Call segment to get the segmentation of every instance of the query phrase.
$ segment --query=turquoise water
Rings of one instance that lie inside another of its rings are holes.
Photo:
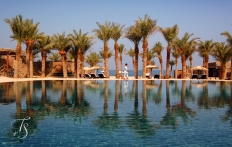
[[[210,82],[198,80],[188,81],[164,81],[160,80],[142,81],[106,81],[99,80],[93,81],[59,80],[61,81],[39,81],[0,83],[0,146],[105,146],[232,146],[232,82]]]

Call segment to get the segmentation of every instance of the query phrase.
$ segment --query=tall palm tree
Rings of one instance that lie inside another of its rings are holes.
[[[155,53],[159,60],[160,64],[161,71],[160,74],[161,78],[163,75],[163,65],[162,52],[164,48],[163,47],[161,43],[159,42],[155,42],[157,43],[153,46],[152,51]]]
[[[227,37],[226,41],[229,43],[231,48],[232,48],[232,37],[229,32],[226,31],[220,34],[223,35]],[[231,70],[232,68],[232,56],[231,58]],[[231,75],[230,79],[232,79],[232,73],[231,71]]]
[[[41,53],[42,61],[42,66],[41,73],[42,71],[41,77],[45,77],[45,72],[46,66],[45,68],[46,63],[47,53],[50,53],[50,49],[51,49],[49,46],[49,45],[51,41],[51,37],[49,36],[43,36],[43,37],[42,39],[37,41],[34,45],[34,48],[38,49]]]
[[[229,44],[227,44],[224,42],[220,43],[216,43],[215,46],[215,47],[212,51],[212,56],[213,56],[215,60],[220,61],[221,65],[221,79],[225,80],[226,76],[226,62],[227,62],[231,59],[232,53],[232,48],[230,48]]]
[[[95,52],[91,52],[90,54],[86,56],[86,64],[87,62],[90,66],[91,67],[96,65],[101,62],[102,62],[101,56]]]
[[[137,28],[134,26],[130,26],[130,27],[126,29],[125,38],[126,38],[133,42],[135,46],[134,48],[135,56],[135,60],[134,69],[135,79],[138,79],[138,61],[139,51],[139,47],[138,47],[140,42],[142,38],[141,30]]]
[[[190,49],[196,44],[196,40],[200,38],[192,38],[190,41],[190,39],[193,34],[185,33],[183,37],[181,39],[178,37],[176,37],[174,43],[173,41],[173,46],[174,44],[175,48],[178,48],[178,50],[181,56],[182,64],[182,78],[186,78],[187,77],[186,72],[187,71],[186,66],[186,61],[190,54]]]
[[[135,67],[135,54],[134,49],[130,48],[129,50],[124,53],[132,58],[132,62],[134,71],[136,70]]]
[[[15,40],[17,41],[16,52],[15,50],[16,54],[15,64],[14,71],[14,78],[19,78],[20,76],[20,70],[19,65],[20,65],[19,61],[20,63],[21,47],[21,43],[23,42],[25,34],[24,36],[24,34],[25,28],[24,30],[24,25],[23,16],[22,15],[18,15],[14,18],[10,19],[4,19],[5,22],[8,23],[13,34],[9,37],[13,39],[13,41]]]
[[[91,47],[94,43],[93,41],[94,37],[92,36],[86,36],[83,43],[84,43],[84,47],[82,48],[81,49],[81,58],[80,56],[82,65],[81,68],[81,75],[84,75],[84,69],[85,57],[85,53],[88,51],[90,51]]]
[[[84,63],[82,63],[83,66],[79,66],[81,65],[81,52],[85,46],[85,45],[88,41],[88,36],[87,38],[88,33],[82,33],[82,32],[81,28],[78,33],[75,29],[73,30],[74,34],[69,34],[68,37],[72,42],[73,44],[73,48],[72,46],[71,53],[72,53],[75,60],[75,77],[78,78],[79,78],[79,74],[77,73],[81,73],[81,69],[83,68],[80,68],[84,66]],[[85,75],[81,74],[82,76],[83,78],[84,76]]]
[[[123,70],[122,64],[122,60],[123,58],[122,54],[126,52],[126,47],[125,49],[123,44],[120,44],[119,47],[119,57],[120,61],[121,71]]]
[[[61,34],[58,33],[53,35],[51,39],[50,47],[54,48],[58,50],[59,50],[59,54],[60,54],[62,58],[63,72],[63,77],[66,78],[67,78],[67,71],[66,56],[66,52],[70,49],[71,45],[71,43],[69,39],[65,36],[65,32],[64,32]]]
[[[156,32],[158,28],[156,25],[156,20],[153,20],[146,14],[144,18],[144,20],[142,20],[139,16],[139,19],[134,22],[136,22],[135,26],[139,29],[142,36],[143,42],[143,78],[147,77],[146,76],[146,71],[147,55],[148,39],[148,37]]]
[[[39,33],[39,29],[38,28],[39,22],[34,24],[32,19],[26,19],[24,23],[25,31],[24,43],[26,44],[26,58],[27,66],[27,70],[29,74],[29,75],[30,76],[26,75],[31,78],[33,77],[33,52],[32,54],[33,47],[35,42],[41,40],[41,37],[42,39],[44,33]]]
[[[172,44],[176,36],[178,35],[179,31],[178,25],[174,25],[174,26],[170,28],[168,27],[164,29],[165,28],[161,28],[159,29],[162,34],[167,42],[168,46],[167,44],[167,51],[166,66],[166,77],[169,77],[170,65],[169,67],[170,63],[169,65],[170,60],[170,56],[171,52]]]
[[[147,58],[146,66],[149,65],[155,65],[155,63],[154,59],[156,56],[153,51],[154,50],[151,50],[147,49],[147,54],[146,58]],[[143,59],[143,53],[144,52],[140,53],[141,58]]]
[[[117,23],[113,23],[112,26],[112,31],[111,38],[114,40],[115,44],[114,42],[115,55],[115,59],[116,71],[116,75],[115,73],[117,80],[119,77],[118,62],[118,42],[117,42],[120,37],[121,37],[123,32],[122,30],[125,25],[119,26],[121,25]]]
[[[180,56],[180,52],[178,50],[178,46],[176,49],[175,46],[174,47],[173,45],[174,49],[172,53],[172,55],[175,59],[176,68],[175,69],[175,77],[177,80],[177,76],[178,64],[178,59]]]
[[[109,68],[108,61],[108,42],[111,36],[112,32],[112,24],[110,22],[106,21],[105,20],[105,24],[103,25],[98,22],[96,22],[99,28],[100,29],[94,29],[93,31],[98,38],[99,39],[103,41],[104,45],[104,59],[105,69],[105,73],[106,77],[109,77],[109,71],[108,66]]]
[[[199,52],[199,56],[203,57],[203,66],[208,69],[208,66],[209,56],[214,47],[215,42],[214,44],[213,40],[206,40],[205,42],[201,41],[198,43],[198,46],[197,51]]]

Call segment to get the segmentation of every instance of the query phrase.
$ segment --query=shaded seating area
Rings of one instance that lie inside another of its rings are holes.
[[[99,78],[99,76],[98,76],[94,73],[92,73],[90,74],[91,78]]]
[[[202,74],[200,78],[199,76],[199,79],[207,79],[207,75],[206,74]]]
[[[156,74],[155,73],[154,78],[155,79],[157,79],[155,78],[160,79],[160,75]]]
[[[197,74],[193,74],[191,78],[192,79],[198,79],[198,75]]]
[[[85,74],[85,76],[83,77],[87,78],[91,78],[91,75],[89,74]]]
[[[107,77],[103,74],[105,73],[98,73],[99,78],[105,78]]]

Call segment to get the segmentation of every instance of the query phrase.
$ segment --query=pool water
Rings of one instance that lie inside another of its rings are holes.
[[[87,81],[68,80],[52,81],[32,81],[22,82],[0,83],[0,146],[232,146],[232,82],[191,80],[187,81],[168,81],[162,80],[140,81],[109,81],[105,80]]]

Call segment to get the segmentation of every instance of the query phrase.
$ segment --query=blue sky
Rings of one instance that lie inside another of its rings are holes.
[[[232,1],[230,0],[174,0],[143,0],[120,0],[116,1],[110,0],[65,0],[56,1],[54,0],[41,0],[37,1],[25,0],[21,1],[13,0],[1,0],[0,11],[0,47],[12,48],[16,48],[16,41],[12,41],[9,37],[12,34],[8,24],[4,22],[4,18],[12,18],[21,13],[24,19],[28,18],[33,20],[35,23],[40,22],[39,27],[40,31],[45,33],[47,35],[52,35],[57,33],[61,34],[64,30],[66,34],[73,33],[73,29],[77,30],[81,29],[84,33],[88,32],[89,35],[95,35],[91,30],[98,28],[96,22],[104,24],[106,20],[124,25],[128,27],[134,24],[139,17],[144,18],[145,14],[148,14],[152,19],[157,20],[157,25],[164,28],[173,26],[177,24],[180,30],[178,37],[182,37],[185,32],[194,33],[193,37],[200,37],[202,41],[213,39],[213,41],[224,42],[226,38],[220,35],[222,31],[227,31],[232,35]],[[149,37],[148,47],[151,48],[159,40],[165,48],[163,52],[164,68],[166,64],[166,48],[167,44],[161,33],[158,32],[154,35]],[[123,38],[118,41],[119,44],[124,44],[127,50],[135,46],[127,38]],[[98,52],[103,46],[102,40],[98,40],[92,47],[92,51]],[[202,59],[195,52],[193,60],[193,66],[202,65]],[[132,62],[130,57],[123,55],[123,64],[128,63],[128,67],[132,69]],[[114,58],[109,58],[109,69],[115,69],[114,62]],[[113,40],[109,40],[109,46],[113,51]],[[140,58],[139,63],[139,69],[142,69],[142,62]],[[159,66],[159,62],[157,58],[155,60],[157,65]],[[181,60],[179,60],[179,69],[181,69]],[[214,61],[212,57],[210,57],[210,62]],[[141,42],[139,50],[142,51]],[[189,65],[189,60],[186,64]]]

